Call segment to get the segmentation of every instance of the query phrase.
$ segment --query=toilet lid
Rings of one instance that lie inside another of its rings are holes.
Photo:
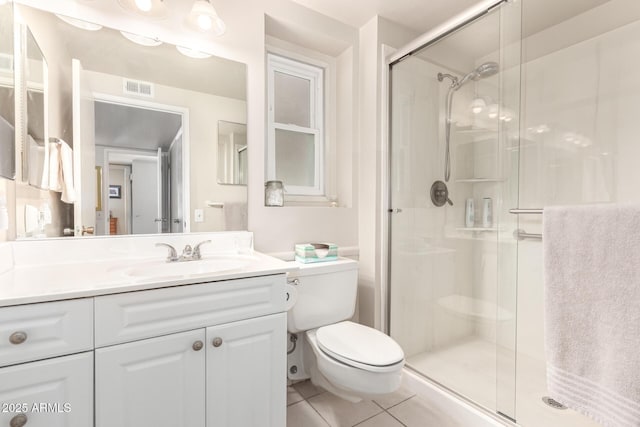
[[[398,344],[391,338],[378,330],[348,321],[322,327],[317,330],[316,337],[319,348],[328,355],[344,363],[365,369],[369,367],[383,367],[398,364],[404,360],[404,353]]]

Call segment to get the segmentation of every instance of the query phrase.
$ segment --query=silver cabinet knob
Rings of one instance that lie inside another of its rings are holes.
[[[218,347],[222,345],[223,341],[222,338],[218,337],[217,337],[213,339],[212,343],[214,347]]]
[[[195,341],[192,346],[193,350],[198,351],[200,351],[203,347],[204,345],[202,341],[198,340],[199,341]]]
[[[9,426],[12,427],[22,427],[26,425],[28,420],[27,416],[26,415],[21,413],[13,417],[10,421]]]
[[[27,333],[22,331],[17,331],[10,335],[9,339],[10,343],[14,344],[15,345],[24,343],[27,339]]]

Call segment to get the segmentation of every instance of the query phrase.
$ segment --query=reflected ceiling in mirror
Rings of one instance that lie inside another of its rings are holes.
[[[60,236],[64,227],[74,228],[77,235],[92,228],[97,235],[179,232],[224,231],[230,221],[223,209],[211,209],[206,202],[213,200],[232,204],[246,210],[246,187],[219,185],[216,179],[218,121],[246,123],[246,65],[214,56],[198,59],[185,56],[173,45],[104,27],[93,31],[83,30],[48,12],[19,5],[23,17],[41,47],[50,69],[49,88],[50,136],[65,138],[74,151],[74,178],[80,182],[71,225],[56,217],[57,200],[50,200],[54,218],[44,226],[48,237]],[[109,197],[111,189],[118,186],[120,198]],[[18,204],[18,217],[25,214],[26,206]],[[19,237],[33,237],[19,231]],[[138,224],[143,216],[145,225]]]

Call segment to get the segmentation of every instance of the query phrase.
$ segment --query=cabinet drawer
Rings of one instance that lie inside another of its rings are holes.
[[[95,344],[99,347],[197,328],[284,311],[285,297],[284,288],[286,281],[286,275],[275,275],[174,287],[98,297],[95,298]]]
[[[3,366],[93,349],[93,299],[83,299],[7,307],[0,308],[0,366]]]
[[[60,427],[88,427],[93,425],[93,351],[84,353],[0,368],[0,426],[14,425],[19,418],[26,419],[26,427],[35,426]]]

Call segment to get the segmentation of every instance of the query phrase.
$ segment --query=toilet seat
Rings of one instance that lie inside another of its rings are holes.
[[[345,321],[322,327],[314,331],[318,347],[326,355],[340,362],[350,366],[372,372],[392,372],[397,370],[399,365],[404,364],[404,354],[400,346],[390,337],[375,329],[349,321]]]

